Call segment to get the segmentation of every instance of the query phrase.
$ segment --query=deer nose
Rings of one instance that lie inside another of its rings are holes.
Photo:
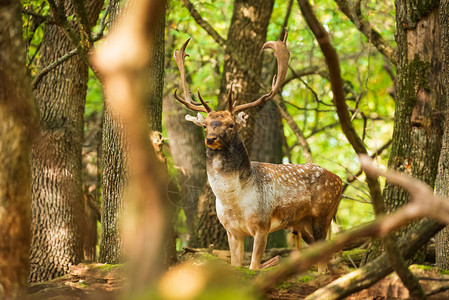
[[[206,138],[206,143],[212,145],[217,139],[217,137],[214,137],[210,138]]]

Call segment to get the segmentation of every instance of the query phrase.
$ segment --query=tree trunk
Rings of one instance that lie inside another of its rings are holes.
[[[122,120],[113,113],[108,100],[109,96],[105,94],[103,114],[103,121],[101,149],[102,181],[102,192],[101,215],[102,224],[101,229],[101,241],[100,246],[99,261],[105,263],[114,264],[121,263],[123,254],[122,251],[123,246],[121,236],[120,222],[125,208],[125,204],[123,199],[129,173],[127,157],[127,148],[124,125]],[[114,0],[110,2],[110,13],[109,20],[112,31],[116,25],[116,21],[121,12],[121,5],[122,1]]]
[[[68,272],[70,265],[79,263],[83,259],[82,222],[84,208],[81,177],[82,163],[81,151],[83,138],[83,118],[88,76],[88,67],[79,56],[74,56],[48,73],[37,86],[35,91],[36,101],[40,114],[40,131],[32,150],[32,161],[33,183],[32,187],[33,203],[31,261],[30,281],[35,282],[52,279]],[[71,41],[59,27],[48,23],[44,30],[38,70],[45,67],[55,60],[73,49]],[[89,1],[86,5],[91,24],[95,22],[102,7],[103,1]],[[72,13],[71,3],[67,3],[66,11],[68,16]]]
[[[96,261],[96,246],[98,241],[97,222],[101,220],[101,216],[99,206],[99,194],[101,190],[99,187],[100,183],[99,170],[99,154],[101,138],[101,132],[102,124],[101,115],[97,113],[94,113],[84,120],[84,125],[87,129],[84,134],[82,153],[83,174],[82,175],[83,187],[84,209],[85,226],[84,227],[84,243],[83,248],[85,261]]]
[[[146,103],[148,125],[149,131],[158,131],[162,136],[162,123],[163,101],[164,78],[165,68],[165,35],[166,5],[164,1],[164,6],[163,15],[159,17],[159,21],[155,30],[155,34],[153,42],[152,59],[150,59],[148,84],[149,88],[149,94]],[[170,219],[166,223],[167,227],[164,248],[164,266],[167,268],[177,262],[176,241],[176,234],[173,222],[171,221],[175,215],[174,213],[174,207],[169,203],[165,203],[167,210],[167,215]],[[166,173],[166,177],[168,178],[168,174],[165,162],[165,157],[162,152],[162,140],[159,151],[156,151],[157,156],[164,160],[164,172]],[[169,183],[165,190],[167,191],[172,190]],[[168,201],[169,197],[164,197],[163,199]]]
[[[435,185],[437,194],[441,196],[449,198],[449,164],[449,115],[447,111],[449,107],[449,39],[449,0],[440,0],[440,5],[439,7],[441,36],[440,40],[442,49],[442,81],[443,91],[445,100],[446,114],[443,139],[440,157],[438,167],[438,173]],[[440,268],[449,269],[449,228],[447,227],[436,235],[436,265]]]
[[[121,235],[120,220],[126,206],[123,200],[123,194],[127,184],[129,171],[128,168],[128,151],[125,139],[126,139],[123,121],[113,115],[108,102],[108,95],[105,95],[102,148],[103,182],[103,196],[101,212],[102,225],[101,232],[100,261],[112,264],[120,263],[123,258],[123,247]],[[165,16],[161,19],[155,37],[152,58],[148,67],[148,73],[146,89],[147,94],[145,106],[146,110],[147,124],[149,131],[162,131],[162,100],[164,65],[164,44]],[[111,22],[114,22],[120,11],[120,1],[111,1]],[[167,243],[167,255],[173,256],[174,250],[174,243]],[[174,234],[170,234],[174,240]]]
[[[177,207],[184,210],[186,217],[186,221],[188,237],[188,245],[195,248],[199,247],[197,230],[198,218],[198,200],[200,196],[207,179],[205,161],[206,157],[204,139],[204,130],[190,122],[185,121],[185,116],[192,113],[177,102],[171,94],[164,98],[164,114],[165,126],[169,142],[170,153],[177,170],[177,183],[179,183],[181,189],[180,194],[171,194],[169,197],[170,202]],[[175,48],[176,39],[174,34],[169,34],[167,51],[166,56],[166,69],[173,63],[172,55]],[[168,78],[166,82],[179,82],[178,77]],[[187,80],[191,80],[188,75]]]
[[[31,165],[30,160],[32,131],[35,124],[36,118],[30,85],[30,80],[26,71],[24,54],[25,46],[23,42],[20,4],[17,0],[0,4],[0,18],[2,22],[0,29],[0,44],[3,48],[0,52],[0,158],[2,162],[0,168],[0,299],[22,299],[26,291],[29,273],[30,228],[31,210]]]
[[[223,109],[226,105],[227,94],[231,83],[234,83],[233,93],[234,99],[242,100],[242,104],[256,99],[259,95],[259,79],[262,69],[262,57],[261,48],[266,39],[267,28],[273,8],[274,0],[253,0],[249,1],[235,0],[234,3],[233,15],[227,38],[227,50],[224,57],[225,61],[221,82],[219,100],[219,108]],[[215,212],[215,196],[211,191],[209,185],[207,185],[200,200],[199,207],[203,209],[200,210],[198,238],[201,246],[206,247],[211,243],[214,243],[216,248],[227,247],[226,236],[224,229],[219,222]],[[252,138],[256,121],[254,109],[250,114],[247,127],[240,133],[247,149],[251,153]]]
[[[439,154],[441,149],[443,117],[441,113],[444,101],[440,79],[441,65],[440,31],[438,9],[438,1],[414,1],[396,0],[397,30],[396,34],[399,56],[397,74],[397,91],[392,149],[388,164],[388,168],[408,173],[413,177],[421,179],[433,188],[437,171]],[[409,202],[410,198],[408,193],[400,187],[387,182],[383,193],[386,211],[391,212]],[[370,260],[379,255],[381,248],[379,243],[375,243],[371,249],[368,259]],[[424,257],[417,257],[418,261]]]
[[[171,195],[170,200],[174,205],[185,210],[187,228],[189,236],[188,241],[189,246],[194,247],[201,247],[198,243],[197,229],[198,215],[198,199],[207,180],[205,162],[205,150],[203,129],[185,120],[185,115],[190,113],[175,101],[173,97],[169,96],[164,101],[165,124],[169,141],[171,155],[178,172],[177,180],[181,188],[181,197]]]

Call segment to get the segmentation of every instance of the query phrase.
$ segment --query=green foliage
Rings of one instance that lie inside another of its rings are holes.
[[[25,41],[26,49],[26,61],[30,74],[34,77],[37,71],[36,66],[37,62],[39,58],[39,52],[43,36],[43,29],[44,23],[38,18],[29,14],[22,14],[23,30],[23,36]],[[49,6],[47,1],[41,0],[26,0],[21,2],[24,10],[29,11],[35,12],[44,18],[46,18],[49,14]]]
[[[99,80],[94,74],[90,68],[89,70],[89,74],[88,87],[86,99],[85,112],[85,117],[90,116],[93,112],[101,113],[103,109],[103,95],[102,86]]]

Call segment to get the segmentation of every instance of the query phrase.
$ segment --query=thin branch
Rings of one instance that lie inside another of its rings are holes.
[[[327,129],[332,128],[340,124],[339,123],[338,121],[324,126],[321,126],[323,127],[313,129],[309,135],[305,138],[307,139],[316,134],[326,130]],[[334,110],[326,110],[326,112],[334,112]]]
[[[349,185],[349,184],[353,182],[363,173],[362,169],[360,169],[357,173],[347,178],[346,182],[343,186],[342,191],[344,192]],[[383,145],[374,153],[371,156],[372,159],[376,158],[378,156],[391,145],[392,141],[392,139],[391,138],[388,142]]]
[[[313,160],[310,147],[302,131],[298,126],[291,115],[289,114],[284,102],[278,97],[276,97],[273,99],[281,115],[285,120],[295,135],[303,151],[303,154],[307,163],[312,163]]]
[[[329,71],[331,86],[334,98],[333,97],[334,105],[336,106],[342,129],[354,149],[358,153],[367,153],[366,149],[361,139],[356,133],[351,121],[346,103],[343,85],[343,81],[341,77],[339,59],[336,51],[331,44],[328,34],[313,12],[308,1],[302,0],[298,0],[303,15],[316,38],[325,58]]]
[[[182,0],[182,1],[184,5],[189,11],[191,15],[200,27],[202,27],[217,43],[225,49],[227,48],[226,41],[207,21],[205,21],[194,7],[192,3],[188,0]]]
[[[48,65],[37,74],[32,82],[32,88],[35,89],[42,78],[51,71],[58,66],[66,61],[73,56],[79,53],[79,48],[75,48]],[[103,38],[104,34],[105,27],[107,26],[107,17],[109,13],[109,3],[105,9],[104,15],[100,21],[100,29],[98,33],[93,36],[92,42],[95,42]],[[98,77],[98,71],[93,73]],[[90,64],[88,65],[92,68]]]
[[[289,1],[285,16],[284,17],[283,25],[282,25],[280,34],[279,35],[279,40],[283,40],[282,39],[284,36],[284,32],[283,32],[285,28],[287,28],[289,18],[291,14],[293,4],[293,0],[289,0]]]
[[[349,200],[354,201],[365,204],[372,204],[370,200],[368,199],[364,199],[366,198],[359,197],[360,199],[355,198],[348,196],[344,194],[342,194],[342,199],[347,199]]]
[[[349,18],[359,31],[367,37],[368,41],[372,43],[378,50],[390,60],[392,64],[397,65],[397,50],[389,45],[383,38],[379,32],[375,30],[369,22],[362,16],[360,8],[360,1],[358,1],[358,5],[354,4],[351,9],[349,2],[345,0],[334,0],[337,4],[342,12]]]
[[[287,101],[284,100],[285,104],[289,105],[293,107],[298,110],[304,111],[308,111],[325,112],[330,112],[335,113],[335,110],[331,109],[325,110],[327,109],[310,108],[297,106],[297,105],[291,102]],[[337,121],[337,125],[339,124]],[[315,131],[313,130],[312,130],[313,132]]]
[[[289,68],[291,72],[285,79],[282,85],[283,86],[284,86],[291,82],[291,81],[305,76],[319,74],[321,75],[325,71],[325,67],[321,65],[313,65],[300,69],[302,70],[295,70],[290,66]]]
[[[40,81],[45,75],[58,66],[69,59],[70,58],[75,55],[79,52],[78,48],[76,48],[67,53],[48,65],[37,74],[32,82],[32,86],[33,90],[36,89],[37,86]]]
[[[93,38],[93,42],[95,42],[101,39],[104,35],[104,31],[108,23],[108,17],[110,9],[110,3],[109,1],[104,11],[104,13],[101,19],[99,24],[100,26],[98,33],[94,34],[93,35],[92,40]]]
[[[305,82],[302,78],[298,78],[301,82],[306,88],[308,90],[312,93],[313,97],[317,103],[324,105],[324,106],[333,107],[333,104],[328,104],[320,100],[318,95],[316,91]]]
[[[29,62],[27,64],[27,69],[28,67],[29,69],[32,64],[34,60],[39,52],[42,45],[42,40],[36,47],[35,51],[31,58],[29,58]]]
[[[34,10],[28,8],[22,7],[22,13],[26,14],[27,15],[32,16],[39,20],[40,23],[42,23],[49,20],[49,17],[47,15],[43,15],[34,11]]]

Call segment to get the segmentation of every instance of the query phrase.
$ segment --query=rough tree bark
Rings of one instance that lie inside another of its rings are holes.
[[[26,291],[29,273],[30,228],[31,210],[31,164],[30,159],[32,131],[36,121],[36,117],[29,78],[26,71],[24,54],[25,47],[22,36],[22,28],[20,4],[18,1],[8,1],[0,6],[0,18],[2,22],[0,29],[0,87],[0,158],[2,162],[0,166],[0,299],[21,299]]]
[[[262,54],[260,50],[266,39],[267,29],[273,7],[274,1],[253,0],[249,1],[235,0],[234,3],[233,15],[227,37],[224,67],[221,82],[218,109],[224,109],[226,102],[226,97],[231,83],[234,83],[233,93],[234,99],[238,99],[242,103],[249,102],[257,98],[259,94],[259,79],[262,69]],[[198,225],[201,230],[199,238],[201,246],[207,247],[209,243],[214,243],[215,247],[227,248],[226,234],[224,229],[219,222],[215,212],[215,197],[207,185],[199,201],[199,218]],[[252,153],[252,137],[254,133],[255,124],[258,122],[254,111],[251,110],[247,128],[241,132],[242,138],[250,153]],[[266,134],[262,125],[259,130],[262,135]],[[263,121],[259,119],[261,125]],[[278,119],[273,122],[277,123]]]
[[[441,32],[442,70],[442,84],[445,101],[445,119],[443,140],[438,167],[438,172],[435,185],[437,194],[444,197],[449,197],[449,164],[449,115],[447,110],[449,109],[449,37],[449,0],[440,0],[439,13],[439,17]],[[436,235],[436,263],[439,268],[449,269],[449,228],[447,227]]]
[[[99,261],[112,264],[116,264],[120,262],[122,257],[122,242],[120,236],[119,219],[124,210],[123,195],[127,183],[128,173],[126,151],[127,153],[127,146],[125,140],[125,133],[122,120],[113,114],[108,101],[108,95],[104,94],[105,98],[103,114],[102,143],[101,154],[102,176],[102,193],[101,216],[102,221],[101,232],[101,240],[99,257]],[[109,24],[113,31],[118,16],[121,10],[120,0],[113,0],[109,2],[110,8]]]
[[[414,1],[396,0],[397,31],[396,36],[398,47],[397,91],[392,149],[388,165],[389,169],[395,169],[422,180],[433,188],[437,171],[442,139],[443,116],[442,112],[444,102],[440,80],[441,66],[440,27],[439,25],[438,1]],[[387,182],[383,194],[386,211],[389,213],[409,202],[410,198],[408,193],[401,188]],[[382,246],[377,242],[370,248],[367,259],[371,260],[381,252]],[[416,257],[418,261],[424,257]]]
[[[46,280],[62,275],[69,270],[70,265],[78,263],[83,259],[82,220],[84,207],[81,178],[81,150],[83,138],[83,118],[88,76],[88,67],[79,56],[74,56],[48,73],[37,85],[35,89],[36,102],[40,115],[40,130],[32,148],[32,172],[33,176],[32,191],[32,225],[31,266],[30,281],[34,282]],[[38,67],[39,71],[55,60],[73,49],[71,41],[57,25],[48,23],[45,27]],[[93,0],[86,2],[86,8],[91,24],[95,23],[104,1]],[[68,16],[73,12],[72,2],[64,2]]]

